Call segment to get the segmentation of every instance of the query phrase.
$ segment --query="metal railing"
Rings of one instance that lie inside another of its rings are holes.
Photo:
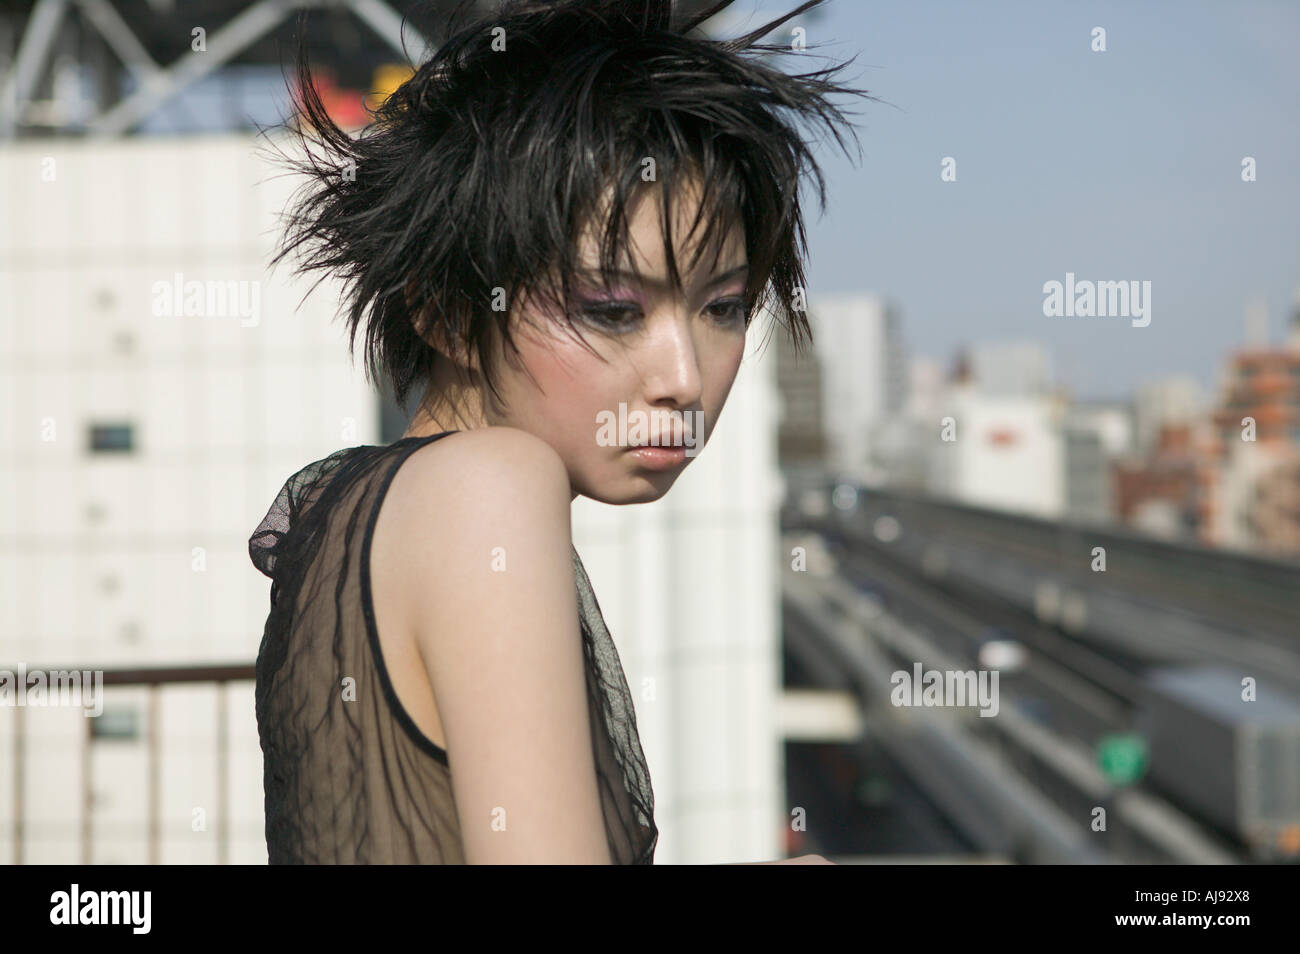
[[[229,743],[227,721],[227,687],[230,683],[255,680],[254,664],[235,664],[102,670],[103,686],[140,686],[149,688],[149,713],[146,738],[148,786],[148,864],[160,864],[161,745],[160,724],[161,690],[170,686],[201,683],[212,684],[216,690],[216,743],[218,804],[216,814],[217,864],[227,864],[229,859]],[[12,780],[14,801],[13,830],[13,864],[24,864],[25,709],[17,706],[13,725],[14,745]],[[97,742],[94,719],[87,718],[81,749],[81,865],[93,864],[93,750]]]

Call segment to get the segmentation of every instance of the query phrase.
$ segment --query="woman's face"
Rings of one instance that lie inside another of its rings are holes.
[[[688,274],[693,246],[676,251],[684,286],[680,294],[672,292],[659,229],[657,199],[633,207],[629,223],[633,257],[644,284],[628,273],[611,289],[600,288],[597,247],[589,234],[580,248],[582,266],[598,271],[575,291],[575,321],[595,356],[561,324],[524,304],[512,332],[519,354],[512,361],[525,365],[532,377],[510,362],[500,362],[499,389],[507,407],[487,411],[488,423],[516,427],[542,438],[559,453],[568,470],[573,494],[612,504],[648,502],[662,497],[709,438],[736,377],[746,344],[746,252],[743,229],[738,225],[720,242],[716,259],[706,251]],[[674,236],[686,236],[694,211],[695,194],[674,202]],[[677,445],[635,450],[635,444]]]

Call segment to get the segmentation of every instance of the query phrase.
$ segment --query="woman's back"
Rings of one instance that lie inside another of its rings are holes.
[[[346,448],[301,470],[288,481],[250,541],[252,562],[272,579],[271,606],[257,663],[257,718],[263,751],[268,853],[271,863],[463,863],[467,860],[462,828],[473,823],[475,838],[497,838],[512,830],[528,839],[530,800],[483,767],[502,755],[488,745],[457,747],[457,738],[473,738],[474,695],[490,718],[520,693],[518,685],[477,684],[474,674],[481,633],[421,634],[418,647],[432,671],[455,682],[438,688],[438,708],[444,718],[450,755],[419,729],[395,691],[378,632],[371,575],[373,542],[381,507],[400,467],[417,452],[453,431],[406,439],[387,446]],[[624,674],[577,552],[570,544],[587,719],[605,841],[614,863],[651,863],[657,838],[652,792]],[[409,513],[413,504],[433,522],[457,506],[456,499],[413,497],[424,485],[412,485],[398,506]],[[487,726],[505,739],[536,727],[499,721]],[[490,780],[503,799],[481,798],[470,782],[477,778]],[[435,580],[429,588],[440,604],[457,601]],[[541,789],[551,775],[525,773],[525,781]],[[524,619],[517,647],[527,651],[528,620]],[[557,742],[542,735],[535,740],[540,753]],[[500,578],[502,587],[521,579],[506,573]],[[472,806],[457,805],[458,790]],[[492,541],[483,541],[485,561]],[[396,634],[384,633],[390,647]]]

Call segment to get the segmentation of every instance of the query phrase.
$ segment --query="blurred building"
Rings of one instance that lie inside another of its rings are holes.
[[[879,483],[887,487],[923,492],[927,489],[932,442],[939,426],[940,412],[946,386],[941,365],[929,357],[917,357],[908,364],[909,385],[902,409],[895,414],[888,415],[877,429],[873,452],[880,465]]]
[[[1049,518],[1061,518],[1065,509],[1064,448],[1060,425],[1062,409],[1053,398],[987,397],[967,388],[954,388],[945,408],[955,427],[955,439],[948,441],[939,436],[940,427],[936,427],[930,456],[929,489],[936,494],[962,503]]]
[[[1300,552],[1300,485],[1295,478],[1300,466],[1300,295],[1296,298],[1285,340],[1277,345],[1259,344],[1233,352],[1222,373],[1218,402],[1210,417],[1212,428],[1206,447],[1215,469],[1212,508],[1207,514],[1207,538],[1221,545],[1284,553]]]
[[[1065,479],[1065,518],[1072,522],[1108,523],[1117,518],[1116,486],[1113,477],[1113,465],[1117,458],[1130,452],[1133,445],[1133,414],[1130,406],[1110,401],[1074,402],[1066,409],[1063,427]]]
[[[1115,463],[1114,476],[1117,514],[1126,524],[1160,536],[1267,553],[1292,554],[1300,550],[1300,505],[1295,478],[1300,456],[1300,301],[1292,313],[1286,339],[1277,346],[1267,343],[1267,315],[1254,303],[1247,313],[1247,344],[1231,353],[1222,371],[1213,408],[1205,409],[1198,386],[1190,378],[1178,377],[1150,382],[1139,389],[1135,402],[1136,440],[1133,451]]]
[[[823,465],[827,456],[827,441],[823,426],[824,414],[823,374],[814,345],[805,343],[802,352],[797,352],[789,334],[776,334],[776,363],[779,398],[778,455],[783,468],[800,468]]]
[[[1115,518],[1131,528],[1168,540],[1205,541],[1207,520],[1213,505],[1214,470],[1207,457],[1204,403],[1200,387],[1191,376],[1180,375],[1154,379],[1139,385],[1133,401],[1133,441],[1113,463],[1111,474]]]
[[[1170,423],[1162,426],[1156,435],[1154,444],[1146,453],[1127,456],[1114,464],[1114,476],[1117,514],[1122,522],[1149,534],[1167,539],[1200,540],[1208,506],[1207,489],[1212,483],[1212,470],[1204,454],[1193,442],[1194,431],[1191,425]]]
[[[1205,414],[1205,401],[1200,386],[1194,378],[1184,375],[1174,375],[1146,381],[1138,386],[1134,399],[1134,452],[1147,453],[1156,451],[1163,441],[1162,432],[1167,428],[1193,427]]]
[[[968,352],[959,355],[939,408],[940,416],[924,439],[929,447],[927,485],[931,492],[963,503],[1057,519],[1065,512],[1066,481],[1063,433],[1064,403],[1058,394],[1002,390],[993,394],[984,393],[975,378]],[[1021,381],[1037,387],[1038,381],[1032,373],[1021,376]]]
[[[906,397],[907,371],[898,317],[894,309],[873,296],[826,296],[810,300],[809,307],[821,377],[822,422],[827,446],[827,465],[844,474],[869,482],[878,482],[880,467],[874,449],[878,429],[902,408]]]

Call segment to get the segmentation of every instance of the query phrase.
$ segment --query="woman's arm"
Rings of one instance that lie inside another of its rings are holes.
[[[562,863],[607,865],[611,862],[597,786],[571,550],[569,480],[561,459],[544,441],[517,429],[492,427],[453,434],[413,453],[394,480],[394,547],[402,606],[426,667],[444,731],[465,856],[470,864]]]

